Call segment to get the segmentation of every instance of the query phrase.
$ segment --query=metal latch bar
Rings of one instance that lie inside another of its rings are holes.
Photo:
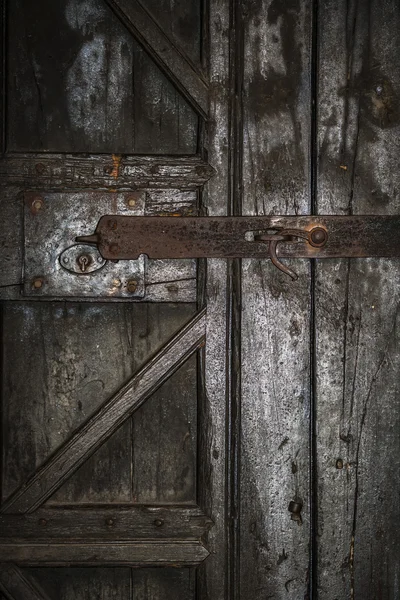
[[[297,276],[280,261],[281,257],[294,258],[387,257],[400,257],[400,216],[318,216],[182,217],[151,217],[112,215],[105,215],[99,220],[94,235],[77,237],[77,241],[96,245],[103,258],[113,260],[136,260],[142,253],[153,259],[186,258],[270,258],[275,265],[295,279]]]

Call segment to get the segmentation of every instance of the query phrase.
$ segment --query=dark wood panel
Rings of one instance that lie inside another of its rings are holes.
[[[150,568],[145,570],[132,571],[132,585],[133,599],[138,600],[191,600],[195,598],[195,575],[194,570],[186,569],[154,569]]]
[[[38,304],[6,305],[4,311],[3,443],[3,499],[19,485],[81,424],[140,366],[173,334],[194,310],[189,304],[181,311],[177,306],[167,307],[152,305],[111,307],[106,305],[95,307],[88,305]],[[99,452],[84,465],[81,478],[68,483],[55,499],[59,502],[72,501],[128,501],[132,499],[131,431],[129,423],[121,428]],[[193,465],[193,459],[189,457],[188,464]]]
[[[289,598],[296,600],[307,596],[308,585],[310,534],[309,463],[310,373],[309,348],[310,272],[308,263],[297,261],[293,265],[300,278],[294,284],[267,261],[242,260],[242,379],[240,477],[240,598]],[[239,194],[243,193],[243,215],[310,214],[310,82],[311,2],[269,0],[265,2],[245,2],[243,18],[242,82],[243,92],[243,111],[239,119],[242,159],[237,164]],[[293,499],[303,504],[300,520],[292,520],[288,506]]]
[[[374,600],[399,598],[399,565],[400,537],[397,525],[399,507],[399,449],[400,445],[399,330],[400,273],[398,260],[382,259],[353,260],[317,264],[316,306],[318,509],[318,597],[324,600],[343,598]],[[396,0],[359,2],[335,2],[326,0],[320,8],[319,79],[319,140],[318,209],[320,213],[353,214],[399,214],[399,196],[400,68],[400,6]]]
[[[32,579],[40,584],[52,600],[90,600],[100,598],[106,600],[132,600],[131,587],[131,574],[130,569],[126,568],[58,568],[54,569],[44,568],[23,569]]]
[[[17,0],[10,4],[8,19],[9,27],[8,65],[9,69],[8,105],[8,150],[83,152],[195,153],[197,145],[197,116],[155,65],[105,3],[99,0],[65,0],[55,3],[50,0],[43,0],[33,3],[26,0]],[[146,142],[145,132],[153,137],[151,148]],[[180,111],[186,119],[180,122]],[[161,92],[165,101],[159,102]],[[137,136],[137,126],[142,131]]]
[[[162,28],[177,45],[183,49],[188,57],[196,64],[200,64],[201,54],[201,28],[202,24],[201,17],[202,3],[198,0],[143,0],[142,4],[153,16]]]

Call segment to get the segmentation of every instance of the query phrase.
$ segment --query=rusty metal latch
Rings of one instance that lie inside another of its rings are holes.
[[[400,216],[267,216],[245,217],[148,217],[105,215],[99,221],[94,234],[75,238],[77,242],[96,245],[101,256],[110,260],[133,260],[144,254],[153,259],[186,258],[270,258],[274,265],[294,279],[298,276],[279,259],[283,258],[396,257],[400,257]]]

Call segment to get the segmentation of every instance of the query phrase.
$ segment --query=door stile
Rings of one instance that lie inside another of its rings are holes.
[[[228,437],[229,433],[228,412],[229,343],[228,306],[229,301],[227,291],[228,272],[227,261],[220,259],[207,260],[205,288],[199,290],[200,305],[207,305],[206,345],[201,358],[201,386],[204,396],[201,403],[199,435],[199,455],[203,464],[199,464],[198,505],[215,523],[207,535],[205,544],[210,553],[209,558],[198,568],[197,597],[206,600],[230,600],[229,583],[227,572],[229,557],[229,511],[227,481],[227,462],[229,458]],[[215,170],[215,174],[204,188],[203,203],[205,213],[211,216],[226,216],[228,211],[229,185],[229,150],[230,128],[229,120],[230,94],[229,68],[230,64],[230,10],[231,4],[229,0],[211,0],[208,4],[209,86],[210,92],[207,134],[208,144],[206,150],[210,164]]]

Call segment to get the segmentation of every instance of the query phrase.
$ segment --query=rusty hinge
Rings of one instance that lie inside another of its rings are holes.
[[[101,218],[93,235],[77,237],[77,241],[96,245],[102,257],[109,260],[137,259],[142,253],[153,259],[187,258],[270,258],[275,265],[294,279],[298,276],[280,261],[280,257],[295,258],[385,257],[400,257],[400,216],[278,216],[234,217],[146,217],[107,215]]]

